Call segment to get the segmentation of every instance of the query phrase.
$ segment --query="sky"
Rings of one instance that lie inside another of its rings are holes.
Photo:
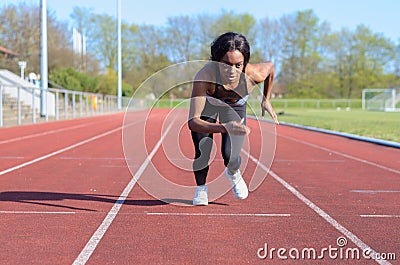
[[[279,18],[283,15],[311,9],[321,21],[329,22],[333,30],[339,30],[343,28],[353,30],[359,25],[364,25],[368,27],[375,33],[381,33],[386,37],[397,43],[400,41],[400,0],[394,0],[300,0],[252,0],[232,1],[210,0],[122,0],[122,21],[133,24],[148,24],[160,26],[166,23],[168,17],[183,15],[210,14],[219,14],[223,11],[232,11],[236,14],[247,13],[260,20],[266,17],[273,18]],[[73,7],[92,8],[94,13],[116,16],[117,12],[117,0],[47,0],[47,8],[55,14],[58,19],[69,22]],[[0,0],[0,7],[10,4],[17,4],[21,2],[28,4],[39,5],[40,0]]]

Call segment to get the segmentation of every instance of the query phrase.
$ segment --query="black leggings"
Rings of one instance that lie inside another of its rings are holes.
[[[205,185],[209,167],[209,162],[213,140],[213,133],[203,133],[191,131],[192,138],[195,149],[195,158],[193,164],[193,169],[197,185]],[[244,125],[246,122],[246,105],[236,106],[215,106],[206,101],[206,104],[201,116],[201,119],[212,123],[216,123],[218,118],[220,123],[226,123],[230,121],[239,121],[244,117]],[[230,171],[235,171],[239,169],[241,163],[240,150],[244,140],[244,136],[231,136],[226,133],[221,133],[222,137],[221,151],[225,166],[229,168]],[[232,146],[232,140],[239,143]]]

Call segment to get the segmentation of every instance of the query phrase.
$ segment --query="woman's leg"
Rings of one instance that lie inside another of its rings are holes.
[[[224,159],[224,163],[227,168],[224,173],[232,185],[232,190],[235,197],[239,199],[244,199],[248,197],[248,191],[247,186],[245,182],[242,177],[240,170],[241,158],[240,154],[244,140],[245,136],[243,135],[236,135],[222,134],[222,154]],[[220,117],[224,116],[224,122],[235,121],[240,121],[243,117],[245,125],[246,119],[246,109],[245,105],[240,107],[230,108],[226,111],[224,115],[220,113]]]
[[[208,172],[209,168],[209,161],[212,148],[213,144],[213,133],[203,133],[191,131],[192,139],[194,144],[195,150],[195,157],[193,163],[193,169],[197,186],[205,185]],[[211,105],[207,102],[205,107],[202,113],[201,119],[209,122],[216,123],[218,114],[216,111],[215,107]]]
[[[192,130],[191,134],[195,149],[195,157],[193,163],[193,169],[195,177],[196,183],[198,186],[206,184],[206,180],[209,168],[209,162],[213,139],[213,134],[194,132]]]
[[[241,164],[241,158],[240,154],[243,144],[245,135],[230,135],[227,133],[222,133],[222,144],[221,148],[222,154],[224,160],[224,164],[228,169],[230,174],[234,174],[239,168]],[[227,107],[223,109],[220,113],[220,119],[223,124],[230,121],[239,121],[244,117],[244,124],[246,124],[246,105],[242,106],[236,107]]]

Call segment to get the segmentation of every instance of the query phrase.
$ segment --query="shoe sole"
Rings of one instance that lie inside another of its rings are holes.
[[[193,202],[193,205],[196,206],[207,206],[208,204],[208,202],[201,203],[197,203]]]

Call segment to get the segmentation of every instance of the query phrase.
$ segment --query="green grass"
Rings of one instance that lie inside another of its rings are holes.
[[[177,108],[175,107],[182,108],[189,108],[190,103],[190,99],[180,99],[172,100],[172,101],[168,99],[162,99],[154,102],[153,101],[154,105],[151,107],[158,108]]]
[[[316,109],[287,109],[275,108],[276,113],[283,112],[285,113],[278,116],[279,121],[281,121],[320,128],[342,132],[391,141],[400,142],[400,112],[380,112],[357,110],[346,111],[345,109],[338,110]]]

